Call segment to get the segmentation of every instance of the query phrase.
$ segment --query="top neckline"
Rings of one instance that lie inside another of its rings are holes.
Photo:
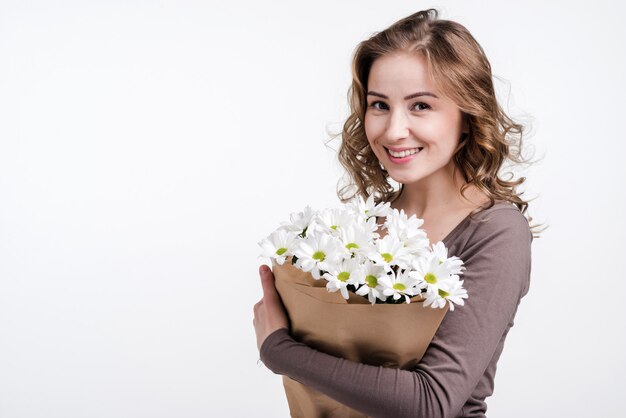
[[[443,242],[446,247],[449,247],[449,241],[453,239],[459,232],[463,230],[467,223],[471,220],[470,217],[471,214],[469,214],[459,222],[444,238],[438,241]],[[475,216],[485,213],[492,210],[497,207],[506,204],[510,204],[510,202],[502,200],[494,201],[494,205],[488,208],[484,208],[476,212]]]

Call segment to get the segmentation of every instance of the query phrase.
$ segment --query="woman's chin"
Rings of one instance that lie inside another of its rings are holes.
[[[421,180],[422,176],[416,175],[406,176],[408,175],[401,175],[397,173],[389,172],[388,172],[390,177],[396,182],[402,184],[409,184],[414,183],[420,180]]]

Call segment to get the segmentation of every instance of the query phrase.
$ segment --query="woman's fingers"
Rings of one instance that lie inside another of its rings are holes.
[[[255,316],[258,312],[258,311],[263,303],[263,299],[262,299],[254,305],[253,309]]]
[[[267,265],[262,265],[259,270],[262,286],[264,298],[269,301],[273,301],[276,300],[278,295],[274,283],[274,276],[270,269]]]
[[[273,274],[269,267],[265,265],[261,265],[259,271],[261,278],[263,293],[262,299],[254,305],[254,316],[253,323],[257,337],[257,346],[259,350],[266,337],[274,331],[280,328],[289,328],[288,319],[281,299],[275,287]]]

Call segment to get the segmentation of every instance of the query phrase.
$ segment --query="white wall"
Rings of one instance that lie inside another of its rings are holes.
[[[324,147],[328,129],[338,130],[346,114],[351,54],[358,41],[415,11],[436,5],[444,18],[462,22],[482,44],[492,63],[505,108],[514,116],[533,123],[532,142],[541,161],[527,171],[531,216],[552,226],[533,245],[532,288],[520,307],[499,364],[494,397],[488,399],[490,417],[618,416],[626,414],[619,383],[625,372],[623,249],[626,237],[623,181],[626,177],[623,99],[625,94],[624,5],[615,1],[578,2],[358,1],[279,2],[127,1],[0,1],[0,416],[8,418],[39,417],[123,417],[288,416],[280,378],[257,364],[258,357],[252,324],[252,306],[259,298],[257,243],[292,212],[311,204],[318,208],[338,204],[334,189],[341,173],[333,151]]]

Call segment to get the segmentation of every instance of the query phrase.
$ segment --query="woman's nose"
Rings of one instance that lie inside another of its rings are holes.
[[[409,134],[409,121],[406,113],[401,110],[396,110],[392,112],[391,111],[388,121],[386,132],[387,139],[392,141],[401,139],[406,138]]]

